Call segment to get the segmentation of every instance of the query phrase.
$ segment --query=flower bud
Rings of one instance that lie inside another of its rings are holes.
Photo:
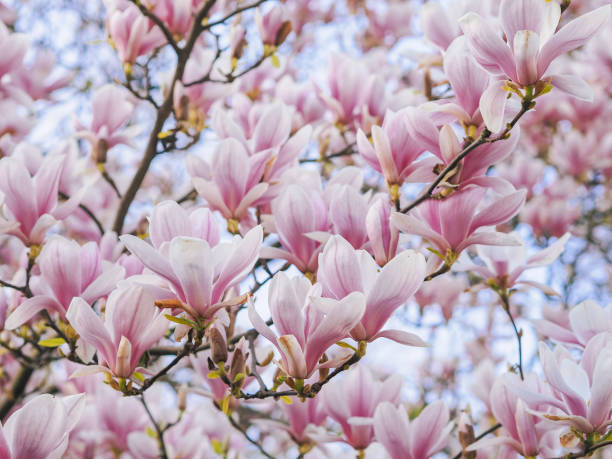
[[[116,376],[121,377],[129,377],[131,373],[131,368],[130,364],[131,356],[131,344],[129,340],[124,336],[122,336],[118,348],[116,358]]]
[[[228,361],[228,356],[227,347],[225,339],[223,335],[219,329],[215,327],[211,327],[209,330],[209,340],[211,352],[211,357],[212,361],[216,364]]]

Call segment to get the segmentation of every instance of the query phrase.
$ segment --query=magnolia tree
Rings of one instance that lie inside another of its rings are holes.
[[[111,457],[133,458],[284,457],[499,458],[612,457],[612,439],[612,308],[602,306],[610,297],[612,222],[612,30],[608,0],[399,1],[125,0],[0,2],[0,458]]]

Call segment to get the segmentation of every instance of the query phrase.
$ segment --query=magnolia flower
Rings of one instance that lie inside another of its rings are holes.
[[[308,379],[317,369],[334,367],[338,362],[332,360],[320,364],[320,359],[329,347],[348,336],[365,312],[365,296],[359,292],[354,292],[339,301],[321,297],[321,289],[319,285],[312,286],[305,277],[290,279],[283,273],[277,273],[270,284],[269,303],[271,315],[279,336],[272,331],[257,312],[253,303],[249,302],[249,319],[259,333],[276,346],[282,357],[281,368],[287,375],[299,379]]]
[[[85,403],[84,394],[65,397],[61,399],[49,394],[42,394],[32,399],[12,414],[0,429],[0,457],[4,459],[51,458],[62,457],[68,446],[70,432],[76,427],[83,412]]]
[[[137,134],[138,127],[125,128],[124,126],[133,114],[135,106],[123,89],[114,85],[108,84],[95,91],[92,102],[92,119],[89,129],[78,122],[76,124],[78,130],[76,135],[87,139],[92,147],[92,154],[96,162],[105,162],[107,151],[118,144],[129,144],[132,137]]]
[[[540,81],[547,81],[553,86],[576,97],[590,101],[593,96],[591,89],[579,76],[548,73],[549,66],[558,57],[583,45],[599,31],[609,18],[611,9],[609,4],[578,17],[556,32],[561,13],[560,4],[554,1],[544,2],[537,0],[503,0],[500,9],[500,20],[507,42],[477,13],[468,13],[460,20],[460,24],[477,61],[491,74],[509,79],[523,87],[533,85]],[[493,132],[501,130],[503,122],[503,113],[507,94],[505,81],[497,81],[492,84],[483,95],[480,101],[480,109],[488,128]]]
[[[401,378],[397,375],[390,376],[384,381],[375,380],[370,372],[366,367],[358,366],[349,373],[347,377],[335,380],[324,388],[321,394],[324,402],[324,408],[328,415],[341,425],[344,435],[343,439],[355,449],[362,450],[368,447],[374,440],[374,431],[371,424],[368,420],[373,417],[378,406],[382,403],[398,404],[401,388]]]
[[[261,39],[264,45],[273,46],[280,46],[291,31],[291,22],[286,20],[287,14],[285,7],[282,5],[276,5],[263,15],[259,9],[256,10],[255,21]]]
[[[393,223],[403,232],[421,236],[430,242],[448,264],[452,264],[460,252],[473,244],[490,245],[518,245],[518,241],[513,236],[482,228],[498,225],[505,222],[516,214],[523,205],[526,194],[524,190],[514,192],[496,200],[481,210],[477,212],[478,205],[487,193],[487,189],[470,186],[461,191],[455,192],[445,199],[441,200],[428,200],[408,215],[396,212],[391,217]]]
[[[237,224],[248,218],[248,210],[266,191],[269,185],[261,181],[264,170],[272,152],[271,150],[264,150],[256,154],[249,156],[245,148],[239,141],[232,138],[221,140],[215,152],[207,179],[196,177],[191,180],[199,194],[206,199],[212,209],[217,210],[228,220],[228,226],[233,232],[237,232]]]
[[[535,321],[535,326],[539,333],[559,342],[578,347],[584,348],[593,337],[601,333],[608,333],[612,334],[612,307],[604,308],[594,301],[587,300],[571,308],[569,312],[550,309],[544,309],[543,314],[544,318]]]
[[[518,284],[530,285],[540,289],[548,294],[557,295],[555,291],[546,285],[537,282],[525,280],[518,281],[524,271],[535,268],[550,265],[560,256],[571,235],[567,233],[547,248],[527,258],[525,244],[521,241],[520,246],[511,247],[477,246],[478,257],[484,261],[485,266],[475,265],[462,265],[459,269],[463,271],[469,271],[477,273],[501,290],[511,289]]]
[[[424,459],[432,456],[443,449],[447,444],[453,424],[449,422],[449,411],[443,401],[437,401],[426,406],[416,418],[410,421],[406,410],[403,406],[395,407],[391,402],[383,402],[377,408],[374,415],[374,429],[377,440],[382,443],[392,459]]]
[[[1,158],[0,163],[0,189],[4,194],[4,216],[8,223],[15,221],[19,223],[19,229],[9,229],[7,233],[16,236],[26,245],[41,245],[43,241],[47,230],[58,220],[64,219],[76,209],[84,192],[77,192],[68,201],[58,204],[58,189],[60,179],[65,162],[65,156],[53,155],[46,155],[35,174],[31,174],[23,161],[14,156]]]
[[[170,243],[174,237],[183,236],[197,238],[205,240],[213,247],[219,243],[220,235],[216,220],[208,208],[197,208],[190,211],[189,212],[175,201],[167,200],[158,204],[153,208],[149,222],[149,236],[153,246],[157,249],[161,249],[164,243]]]
[[[226,290],[241,281],[252,268],[258,256],[263,234],[262,228],[258,226],[249,231],[243,239],[237,236],[231,243],[221,243],[212,248],[206,240],[189,237],[174,237],[165,250],[157,250],[136,236],[124,235],[119,238],[132,253],[138,257],[146,267],[167,281],[170,289],[179,301],[178,305],[172,306],[182,309],[194,318],[210,319],[218,310],[236,303],[222,302]]]
[[[139,11],[136,6],[130,5],[123,10],[114,9],[109,13],[108,24],[108,32],[117,51],[121,60],[127,64],[133,64],[140,55],[146,54],[165,43],[165,38],[161,30]]]
[[[82,297],[85,301],[92,303],[110,293],[119,281],[123,279],[125,271],[122,266],[102,261],[98,247],[93,241],[81,246],[76,241],[66,239],[60,236],[54,236],[45,245],[38,258],[38,264],[41,275],[33,279],[31,292],[35,295],[23,301],[11,314],[7,319],[5,325],[5,329],[15,329],[32,318],[42,310],[53,311],[64,317],[74,297]]]
[[[395,226],[391,225],[390,220],[392,209],[391,204],[384,197],[380,196],[378,198],[374,198],[367,212],[365,222],[366,230],[370,245],[370,249],[378,265],[383,266],[391,260],[396,255],[399,238],[399,232]]]
[[[5,24],[0,21],[0,45],[4,51],[0,57],[0,79],[4,75],[19,68],[22,64],[23,58],[28,48],[28,40],[26,35],[18,33],[11,33]]]
[[[317,278],[321,285],[323,296],[340,300],[354,292],[362,292],[366,298],[366,311],[357,326],[351,330],[351,337],[357,341],[371,341],[383,337],[408,345],[419,346],[427,345],[416,335],[400,330],[381,330],[394,311],[409,300],[422,284],[426,269],[425,257],[412,250],[401,252],[380,270],[370,255],[365,250],[355,250],[342,236],[333,236],[327,243],[323,251],[319,256],[319,265]]]
[[[382,127],[373,126],[371,130],[373,146],[368,140],[364,132],[359,130],[357,136],[357,146],[362,157],[371,167],[383,174],[393,199],[398,199],[399,188],[405,181],[414,182],[425,182],[432,178],[432,171],[435,163],[431,157],[417,162],[416,160],[428,147],[413,136],[408,125],[412,118],[407,117],[408,109],[395,113],[387,110]],[[433,130],[437,136],[437,129],[433,125]]]
[[[82,297],[74,298],[71,303],[66,315],[69,322],[84,341],[97,350],[99,365],[94,367],[86,367],[87,372],[92,369],[110,372],[120,378],[129,378],[136,369],[142,354],[161,338],[167,330],[169,322],[160,312],[156,312],[154,305],[155,300],[142,286],[125,286],[113,291],[110,295],[106,304],[104,322],[99,317]]]

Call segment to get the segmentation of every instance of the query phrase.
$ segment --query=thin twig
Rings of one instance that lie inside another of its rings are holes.
[[[257,366],[258,364],[256,356],[254,342],[257,336],[257,335],[253,334],[249,334],[247,337],[249,344],[249,348],[251,355],[251,363],[252,367],[251,369],[251,373],[257,380],[260,386],[261,391],[262,390],[266,392],[267,388],[263,380],[259,374],[257,370]]]
[[[494,432],[500,428],[502,427],[500,423],[497,423],[476,437],[474,439],[474,443],[475,442],[483,438],[487,435]],[[456,455],[453,459],[460,459],[463,453],[463,450]]]
[[[168,455],[163,437],[164,432],[160,427],[156,421],[147,404],[145,400],[143,395],[141,395],[140,400],[143,406],[157,433],[158,439],[158,443],[160,451],[160,459],[168,459]]]
[[[505,293],[500,293],[500,297],[502,302],[503,307],[510,320],[514,330],[517,339],[518,345],[518,368],[521,380],[524,380],[523,368],[522,347],[522,330],[518,330],[517,326],[510,310],[510,307],[508,295]]]
[[[232,425],[235,429],[242,433],[246,440],[257,447],[261,454],[270,459],[274,459],[274,457],[265,451],[261,445],[255,440],[250,437],[245,429],[236,421],[231,417],[233,416],[228,416],[228,419]]]
[[[157,25],[164,35],[166,39],[175,52],[178,54],[180,50],[170,31],[159,17],[158,17],[151,11],[139,0],[128,0],[133,4],[140,10],[142,14],[148,18]]]

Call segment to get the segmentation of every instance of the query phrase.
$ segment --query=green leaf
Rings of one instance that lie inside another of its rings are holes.
[[[280,398],[285,404],[290,405],[293,403],[291,398],[288,396],[281,396]]]
[[[132,375],[133,378],[140,382],[144,382],[145,378],[143,374],[139,372],[134,372]]]
[[[40,346],[52,348],[57,347],[61,345],[66,343],[66,342],[63,338],[57,337],[55,338],[47,339],[39,341],[38,343]]]
[[[272,64],[275,68],[279,68],[280,66],[280,62],[278,57],[276,54],[272,54],[270,57],[271,62]]]
[[[207,376],[210,379],[216,379],[220,377],[220,374],[218,370],[213,370],[209,372]]]
[[[185,318],[181,317],[176,317],[168,314],[164,314],[164,315],[169,321],[180,324],[189,326],[193,328],[197,328],[197,324],[195,322]]]
[[[347,343],[340,341],[341,342],[336,342],[336,346],[337,345],[341,347],[350,349],[356,352],[358,351],[355,347]]]

